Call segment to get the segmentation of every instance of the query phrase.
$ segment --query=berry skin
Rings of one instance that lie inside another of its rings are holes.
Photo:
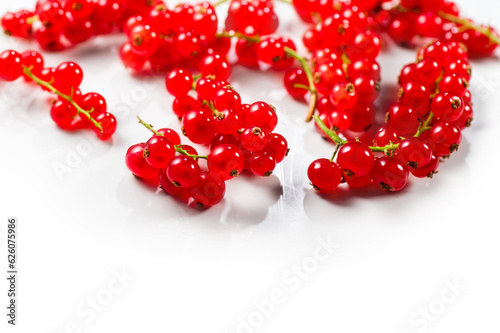
[[[241,97],[236,91],[231,88],[227,87],[223,87],[218,90],[214,99],[214,105],[217,110],[221,111],[227,109],[232,109],[236,111],[241,110]]]
[[[190,202],[191,198],[190,189],[183,187],[178,187],[174,186],[167,176],[166,169],[162,169],[159,174],[159,180],[161,188],[167,193],[173,197],[177,200],[186,204]]]
[[[181,144],[181,140],[179,134],[178,136],[177,132],[169,128],[164,128],[157,130],[157,132],[164,137],[170,140],[173,145],[179,145]]]
[[[276,165],[276,161],[272,154],[268,152],[264,151],[260,151],[253,154],[251,158],[249,163],[252,173],[258,176],[270,176],[272,173]]]
[[[143,150],[144,157],[148,164],[155,168],[161,169],[162,168],[166,168],[174,157],[175,155],[175,148],[170,140],[162,136],[152,136],[146,143]]]
[[[22,61],[22,56],[18,52],[11,50],[5,50],[0,55],[0,79],[7,81],[13,81],[19,78],[23,74]]]
[[[196,86],[196,91],[198,95],[199,98],[203,100],[213,100],[215,97],[218,89],[217,85],[215,81],[208,78],[202,78],[197,81]]]
[[[22,54],[22,62],[24,66],[31,68],[31,72],[36,76],[38,77],[43,69],[44,67],[44,60],[41,54],[35,51],[27,51],[23,53]],[[31,81],[31,79],[23,73],[23,77],[24,77],[26,81]]]
[[[190,188],[197,184],[200,179],[201,171],[199,166],[197,162],[192,158],[184,155],[180,155],[173,158],[169,163],[165,171],[167,177],[170,183],[176,187]]]
[[[406,185],[408,181],[408,177],[409,173],[405,167],[399,160],[394,157],[385,156],[380,158],[375,161],[371,174],[373,182],[383,190],[392,192],[402,190]]]
[[[258,127],[248,127],[241,133],[240,138],[241,145],[246,149],[250,151],[259,151],[263,150],[269,141],[268,132]]]
[[[82,128],[82,121],[80,117],[77,117],[77,110],[69,103],[65,100],[59,99],[51,106],[50,115],[54,122],[61,128],[67,130],[74,130]]]
[[[330,95],[330,99],[333,105],[338,108],[345,110],[353,107],[356,103],[358,99],[358,95],[354,85],[351,83],[346,83],[342,82],[334,85],[332,88]]]
[[[377,132],[373,141],[375,146],[383,147],[387,145],[392,144],[398,143],[401,141],[398,135],[395,130],[387,126],[382,126]]]
[[[113,135],[116,130],[117,124],[116,119],[113,114],[106,112],[100,114],[95,117],[95,120],[101,125],[102,129],[102,130],[96,127],[92,127],[93,131],[97,134],[98,138],[104,141],[104,140],[108,140]]]
[[[308,87],[309,83],[306,75],[303,69],[299,68],[292,68],[285,72],[284,79],[284,84],[285,88],[292,98],[296,99],[296,100],[304,102],[305,100],[305,96],[308,92],[308,90],[302,87],[297,87],[294,85],[299,85]]]
[[[211,173],[207,171],[203,171],[200,176],[200,179],[198,183],[190,189],[190,193],[195,202],[198,207],[203,208],[207,208],[215,205],[222,201],[224,197],[225,192],[226,188],[225,183],[219,179]]]
[[[191,72],[185,69],[179,68],[180,69],[175,69],[170,72],[166,78],[165,83],[166,81],[166,88],[169,93],[176,97],[183,97],[187,95],[191,89],[193,82],[193,78]]]
[[[439,158],[434,155],[432,155],[430,161],[424,166],[420,167],[416,169],[411,168],[410,171],[412,175],[419,178],[423,178],[427,177],[429,178],[433,178],[433,175],[437,173],[437,169],[439,165]]]
[[[319,191],[330,191],[336,189],[340,183],[342,179],[342,173],[340,168],[337,163],[329,161],[328,159],[322,158],[316,160],[312,162],[308,168],[308,177],[315,189]]]
[[[264,102],[258,101],[251,104],[249,109],[244,116],[244,126],[254,126],[269,131],[273,131],[277,125],[278,121],[278,118],[275,111],[273,107],[268,104]]]
[[[268,141],[266,145],[263,150],[270,153],[276,161],[276,163],[281,163],[287,155],[289,150],[287,141],[281,134],[275,133],[271,133],[268,138]]]
[[[349,115],[343,110],[335,110],[330,113],[328,120],[331,127],[334,131],[338,132],[342,132],[346,130],[350,127],[351,123],[351,119]]]
[[[430,141],[433,152],[439,156],[445,156],[449,155],[458,149],[462,138],[461,132],[458,126],[453,123],[449,123],[439,122],[434,124],[430,130]]]
[[[159,169],[153,167],[147,163],[143,155],[143,150],[146,143],[139,143],[132,146],[126,151],[125,161],[128,168],[134,175],[140,178],[147,179],[154,179],[158,178],[159,173]]]
[[[182,120],[182,125],[183,131],[188,138],[194,143],[199,144],[208,144],[213,138],[216,134],[217,129],[217,125],[215,120],[211,112],[204,109],[196,109],[188,111],[183,117]]]
[[[430,162],[432,155],[432,151],[430,146],[424,141],[418,138],[412,138],[404,140],[400,143],[396,153],[397,156],[401,162],[410,168],[414,169],[425,166],[426,164]]]
[[[208,55],[201,60],[199,67],[202,77],[214,76],[217,81],[227,81],[230,76],[232,71],[231,66],[225,58],[218,54]]]
[[[374,160],[374,156],[371,150],[364,144],[360,142],[348,142],[341,147],[338,152],[337,158],[337,162],[344,174],[348,177],[360,177],[370,173],[373,166]]]
[[[392,128],[397,132],[399,136],[408,137],[414,135],[418,129],[419,125],[419,121],[412,108],[403,104],[397,103],[391,106],[386,116],[386,121],[388,126]]]
[[[436,95],[433,100],[431,105],[431,109],[435,117],[440,120],[444,122],[452,122],[458,119],[461,115],[464,109],[464,102],[461,96],[455,93],[451,92],[443,92]]]
[[[222,181],[225,181],[238,176],[243,169],[245,163],[245,159],[241,150],[237,147],[233,145],[229,144],[223,144],[216,147],[212,150],[208,156],[207,163],[209,171]]]
[[[83,80],[83,72],[80,66],[74,62],[63,62],[55,68],[54,77],[54,81],[55,79],[54,85],[56,85],[64,87],[66,91],[70,93],[78,88]]]

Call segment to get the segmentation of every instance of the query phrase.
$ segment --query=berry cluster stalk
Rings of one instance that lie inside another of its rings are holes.
[[[52,84],[52,82],[48,82],[41,79],[36,76],[32,73],[31,68],[27,67],[23,65],[23,70],[25,75],[34,81],[38,84],[46,88],[51,92],[59,96],[67,101],[77,110],[77,114],[84,114],[94,125],[97,128],[103,133],[103,129],[100,123],[95,120],[95,119],[91,117],[91,112],[93,112],[93,109],[87,111],[81,108],[73,99],[73,92],[69,95],[64,94],[55,88]]]
[[[196,160],[197,159],[208,159],[208,155],[195,155],[189,154],[185,149],[184,151],[183,146],[182,144],[180,145],[175,145],[175,151],[184,155],[192,158]],[[137,117],[138,119],[140,124],[141,124],[153,133],[154,135],[159,136],[164,136],[163,134],[159,132],[154,129],[153,125],[149,124],[144,121],[138,116]]]

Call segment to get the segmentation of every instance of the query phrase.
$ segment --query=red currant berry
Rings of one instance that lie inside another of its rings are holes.
[[[355,84],[342,82],[334,85],[332,88],[330,95],[330,99],[333,105],[338,108],[343,110],[351,108],[355,105],[358,99],[358,95],[354,85]]]
[[[200,181],[194,186],[190,189],[190,193],[195,202],[198,207],[203,208],[207,208],[217,204],[221,202],[224,197],[226,188],[225,183],[219,179],[214,175],[207,171],[203,171],[200,176]]]
[[[19,78],[23,74],[22,61],[22,56],[18,52],[11,50],[5,50],[0,55],[0,79],[7,81],[13,81]]]
[[[369,173],[373,166],[374,160],[374,156],[371,150],[364,144],[360,142],[348,142],[341,147],[338,152],[337,158],[337,162],[347,177],[358,177],[363,176]]]
[[[245,163],[245,159],[241,150],[237,147],[233,145],[229,144],[223,144],[219,145],[212,150],[208,156],[207,164],[209,171],[221,180],[225,181],[238,176],[243,169]]]
[[[340,183],[342,179],[342,173],[340,167],[334,162],[327,160],[329,159],[321,158],[323,159],[318,159],[312,162],[308,168],[308,177],[315,189],[319,191],[330,191],[336,189]]]
[[[413,138],[404,140],[400,143],[398,148],[396,154],[400,161],[409,167],[413,169],[424,166],[430,161],[432,155],[432,151],[430,146],[424,141],[418,138]]]
[[[464,109],[464,104],[463,100],[460,95],[452,92],[443,92],[436,95],[433,100],[431,105],[431,109],[433,114],[436,118],[445,122],[452,122],[458,119],[461,115]]]
[[[173,158],[169,163],[165,171],[169,181],[176,187],[190,188],[197,184],[200,179],[201,171],[199,166],[197,162],[192,158],[184,155],[180,155]]]
[[[254,153],[250,159],[249,165],[252,173],[258,176],[270,176],[272,173],[276,165],[276,161],[274,157],[271,153],[264,151],[260,151],[255,153]]]
[[[167,91],[171,94],[176,97],[182,97],[187,95],[191,89],[193,84],[193,78],[191,73],[187,70],[182,68],[172,70],[167,76],[166,79],[166,85]]]
[[[409,172],[401,162],[397,158],[393,157],[384,156],[376,160],[373,166],[373,170],[371,171],[371,175],[374,183],[378,185],[382,190],[387,191],[398,191],[403,189],[407,185]]]
[[[126,164],[129,170],[136,176],[140,178],[147,179],[154,179],[158,178],[159,173],[159,169],[153,167],[147,163],[143,155],[143,150],[146,143],[140,143],[130,147],[127,151],[125,158]]]
[[[175,148],[170,140],[162,136],[152,136],[146,143],[144,147],[143,153],[146,160],[151,166],[159,169],[167,167],[175,155]]]

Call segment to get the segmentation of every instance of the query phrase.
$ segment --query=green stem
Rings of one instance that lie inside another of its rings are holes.
[[[316,115],[317,116],[313,116],[313,118],[322,131],[336,144],[341,146],[347,143],[347,141],[338,136],[336,132],[332,130],[329,129],[323,122],[320,118],[320,117]]]
[[[185,150],[183,149],[183,145],[181,144],[179,145],[175,145],[175,151],[184,155],[190,157],[194,159],[208,159],[208,155],[196,155],[190,154]],[[164,136],[164,134],[157,131],[152,127],[154,126],[145,122],[138,116],[137,117],[138,119],[140,124],[141,124],[153,133],[154,135],[159,136]]]
[[[314,81],[313,73],[311,68],[308,63],[307,59],[301,56],[294,50],[288,47],[285,47],[284,50],[287,55],[295,59],[299,62],[305,73],[307,78],[311,95],[309,106],[309,110],[306,118],[306,122],[310,122],[313,118],[314,112],[315,112],[318,99],[318,93]]]
[[[341,146],[342,145],[337,145],[333,154],[330,160],[331,163],[335,158]]]
[[[397,143],[391,143],[387,145],[382,147],[376,146],[369,146],[369,149],[373,152],[382,152],[386,154],[387,156],[388,152],[396,150],[399,146],[401,144]]]
[[[73,92],[69,95],[64,94],[58,90],[53,86],[51,82],[44,81],[36,76],[32,73],[31,68],[23,65],[23,71],[25,75],[34,81],[38,84],[46,88],[51,92],[55,94],[69,102],[77,111],[77,115],[79,114],[83,114],[101,131],[101,135],[103,133],[103,129],[100,123],[95,120],[95,119],[91,117],[91,112],[93,112],[93,109],[87,111],[81,108],[73,99]]]
[[[432,112],[431,110],[427,118],[421,125],[414,136],[415,137],[420,137],[423,133],[424,132],[428,130],[433,127],[431,127],[429,126],[434,116]]]
[[[291,0],[279,0],[279,1],[287,4],[292,5],[293,1]]]
[[[215,7],[216,7],[229,1],[231,0],[220,0],[216,2],[212,5]]]
[[[254,36],[246,35],[240,32],[236,31],[221,31],[223,32],[216,33],[216,37],[220,38],[223,37],[231,38],[235,37],[235,38],[248,40],[248,41],[256,43],[260,42],[261,40],[259,36]]]
[[[441,11],[438,15],[446,20],[447,20],[462,26],[463,27],[477,31],[482,34],[489,38],[491,42],[495,44],[500,45],[500,36],[494,33],[490,27],[486,28],[482,26],[476,24],[472,22],[467,19],[452,15]]]

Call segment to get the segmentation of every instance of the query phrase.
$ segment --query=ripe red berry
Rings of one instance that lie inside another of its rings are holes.
[[[336,189],[340,183],[342,179],[342,173],[340,168],[337,163],[329,161],[328,159],[322,158],[316,160],[312,162],[308,168],[308,177],[315,189],[319,191],[330,191]]]
[[[158,178],[159,172],[160,170],[151,166],[151,165],[147,163],[143,155],[143,149],[146,143],[139,143],[132,146],[126,151],[125,161],[128,168],[134,175],[140,178],[147,179],[154,179]]]
[[[373,166],[374,160],[374,156],[371,150],[364,144],[360,142],[348,142],[341,147],[338,152],[337,158],[337,162],[347,177],[358,177],[363,176],[369,173]]]
[[[146,143],[144,147],[143,153],[147,163],[154,167],[159,169],[167,167],[175,155],[175,148],[170,140],[162,136],[152,136]]]
[[[432,151],[430,146],[424,141],[418,138],[409,138],[411,139],[406,139],[401,142],[396,152],[397,156],[402,163],[410,168],[415,169],[425,166],[426,164],[430,162],[432,155]]]
[[[197,184],[200,179],[201,171],[199,166],[197,162],[192,158],[184,155],[180,155],[173,158],[169,163],[165,171],[169,181],[176,187],[189,188]]]
[[[191,89],[193,84],[193,78],[191,73],[187,70],[182,68],[178,68],[171,71],[167,76],[165,80],[166,86],[167,91],[171,94],[176,97],[182,97],[187,95]]]
[[[441,92],[435,96],[433,100],[431,105],[431,109],[433,113],[436,118],[445,122],[452,122],[458,119],[461,115],[464,109],[464,102],[461,96],[455,93],[451,92]]]
[[[394,157],[384,156],[376,160],[373,166],[373,170],[371,171],[371,175],[374,183],[378,186],[385,191],[398,191],[403,189],[406,185],[408,181],[408,177],[409,173],[405,167],[399,160]]]
[[[21,76],[23,72],[22,63],[22,56],[18,52],[11,50],[5,50],[0,55],[0,79],[7,81],[13,81],[17,79]]]
[[[271,153],[264,151],[260,151],[253,154],[250,159],[249,164],[252,173],[258,176],[270,176],[272,173],[276,165],[276,161],[274,157]]]
[[[200,181],[194,186],[190,189],[190,193],[194,200],[197,206],[201,208],[207,208],[211,206],[215,205],[222,201],[224,197],[225,192],[226,188],[225,183],[219,179],[211,173],[207,171],[203,171],[200,176]]]
[[[233,145],[229,144],[223,144],[219,145],[212,150],[208,156],[207,164],[209,171],[213,174],[218,178],[223,181],[236,177],[240,174],[243,169],[245,163],[245,159],[241,150],[237,147]]]

